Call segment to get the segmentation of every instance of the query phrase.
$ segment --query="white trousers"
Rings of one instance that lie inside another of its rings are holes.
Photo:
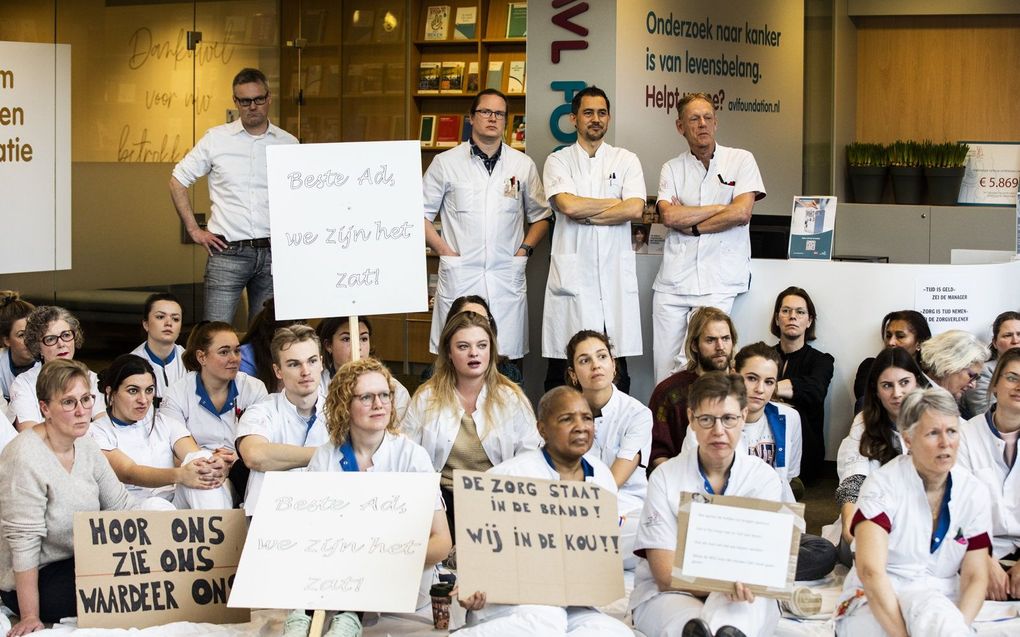
[[[233,509],[233,494],[229,480],[225,480],[222,486],[215,489],[198,489],[185,486],[180,484],[175,487],[172,500],[177,509],[199,509],[210,510]],[[182,464],[187,464],[198,458],[206,459],[212,457],[212,452],[206,449],[200,449],[186,455]]]
[[[955,604],[941,592],[930,589],[918,589],[896,594],[908,634],[912,636],[937,637],[959,637],[974,634],[974,630],[966,623],[962,614]],[[870,604],[863,604],[852,610],[850,614],[838,620],[836,624],[836,636],[841,637],[884,637],[888,634],[883,630],[872,612]]]
[[[681,637],[684,625],[692,619],[700,618],[707,622],[714,634],[721,626],[728,625],[740,629],[748,637],[767,637],[773,635],[780,617],[778,603],[773,599],[757,597],[753,603],[729,601],[723,593],[712,593],[703,601],[689,594],[680,592],[664,592],[640,604],[633,612],[635,627],[646,635],[661,637]]]
[[[679,295],[656,291],[653,295],[652,317],[653,329],[653,361],[656,385],[676,371],[684,368],[687,362],[684,344],[686,340],[690,314],[699,307],[711,306],[730,314],[736,295],[728,293],[697,295]]]
[[[639,560],[633,553],[639,524],[643,507],[643,502],[637,498],[625,495],[618,498],[619,514],[622,519],[619,530],[620,534],[620,552],[623,559],[624,570],[634,570]],[[639,467],[635,470],[644,470]]]
[[[484,609],[487,618],[476,624],[472,622],[474,613],[468,613],[468,625],[457,632],[458,637],[591,637],[633,637],[633,631],[620,621],[590,607],[559,607],[539,605],[515,605],[501,606],[493,605]]]

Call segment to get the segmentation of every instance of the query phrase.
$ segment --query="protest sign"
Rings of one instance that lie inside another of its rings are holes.
[[[619,522],[615,495],[591,483],[508,477],[468,471],[455,471],[454,492],[457,521],[458,584],[462,595],[484,590],[489,603],[566,605],[605,605],[624,596],[622,557],[619,548]]]
[[[428,540],[438,495],[438,473],[348,472],[268,472],[261,491],[229,601],[231,607],[402,612],[413,612],[416,608]]]
[[[428,307],[423,214],[421,152],[417,141],[392,141],[269,146],[266,151],[276,316],[280,319],[401,313],[423,311]]]
[[[245,515],[240,510],[204,511],[118,511],[75,513],[74,539],[78,625],[83,628],[140,628],[182,621],[220,623],[242,623],[251,620],[247,609],[228,609],[225,604],[233,582],[246,531]]]
[[[730,496],[694,494],[686,492],[681,495],[678,517],[678,536],[671,584],[682,589],[710,592],[733,592],[734,582],[741,582],[756,595],[775,598],[787,598],[792,591],[797,561],[800,536],[804,529],[804,505]]]

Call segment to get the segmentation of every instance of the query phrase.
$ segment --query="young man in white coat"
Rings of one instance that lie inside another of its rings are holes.
[[[630,390],[625,357],[642,355],[642,341],[635,259],[631,241],[631,222],[641,219],[647,191],[639,158],[628,150],[612,146],[604,141],[611,120],[610,102],[604,91],[596,86],[589,86],[573,96],[570,117],[577,130],[577,142],[548,156],[544,167],[543,180],[545,191],[556,216],[551,252],[551,262],[544,303],[542,344],[543,356],[549,360],[545,390],[563,384],[567,365],[565,350],[568,340],[579,331],[589,329],[606,334],[613,343],[619,375],[617,385],[625,394]]]
[[[528,156],[504,143],[503,138],[507,117],[507,98],[496,89],[485,89],[475,97],[470,110],[471,135],[470,140],[436,156],[423,176],[423,190],[426,243],[440,258],[429,350],[434,353],[451,304],[457,297],[473,294],[488,299],[492,315],[499,326],[498,347],[501,353],[516,361],[528,352],[528,320],[526,290],[526,264],[535,246],[547,233],[551,214],[535,164]],[[442,237],[432,224],[441,215],[443,231]]]
[[[700,92],[685,96],[680,102],[676,127],[689,145],[690,150],[663,164],[660,176],[657,207],[668,230],[661,267],[653,285],[653,358],[656,383],[686,364],[686,356],[681,346],[685,341],[689,315],[699,306],[714,306],[729,315],[736,295],[749,290],[750,268],[750,240],[748,227],[754,203],[767,195],[754,157],[748,151],[717,145],[715,138],[718,123],[712,97]]]

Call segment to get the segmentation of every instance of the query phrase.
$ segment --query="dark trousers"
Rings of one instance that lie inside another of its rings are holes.
[[[566,359],[547,359],[547,372],[544,384],[544,391],[548,391],[556,387],[567,384],[566,373],[567,367],[567,363]],[[622,357],[615,359],[617,370],[617,377],[615,384],[620,391],[629,394],[630,386],[630,378],[628,373],[627,362],[626,358]]]
[[[822,579],[832,572],[837,561],[837,548],[829,541],[821,537],[808,534],[801,534],[795,578],[798,581],[810,581]]]
[[[234,488],[238,498],[234,505],[244,502],[250,471],[239,455],[229,471],[228,478]]]
[[[452,540],[454,544],[456,543],[455,524],[454,501],[454,497],[452,489],[441,487],[441,494],[445,505],[446,511],[445,511]]]
[[[75,577],[75,563],[73,557],[38,568],[39,619],[45,623],[56,623],[66,617],[73,617],[77,616]],[[0,591],[0,601],[20,617],[20,612],[16,591]]]

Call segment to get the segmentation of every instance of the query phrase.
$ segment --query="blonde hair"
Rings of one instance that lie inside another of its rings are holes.
[[[88,366],[79,361],[59,358],[43,364],[36,382],[36,394],[39,401],[48,402],[68,388],[75,379],[81,379],[91,389]]]
[[[328,390],[324,410],[326,426],[331,442],[338,447],[348,440],[350,433],[350,412],[352,403],[355,398],[355,388],[360,377],[365,374],[376,373],[383,375],[391,394],[390,415],[386,431],[394,435],[400,433],[396,420],[396,412],[393,405],[394,385],[392,377],[387,367],[376,359],[368,358],[349,362],[342,365],[331,381]]]
[[[450,349],[454,336],[461,330],[476,327],[482,329],[489,339],[489,362],[485,371],[484,380],[487,396],[483,409],[485,420],[485,429],[480,436],[482,440],[488,435],[494,420],[493,415],[496,407],[503,408],[506,404],[506,391],[515,396],[531,409],[531,405],[518,385],[498,371],[498,347],[495,335],[489,322],[486,318],[472,312],[463,312],[448,318],[440,337],[434,375],[420,387],[416,393],[431,389],[431,393],[426,406],[426,417],[434,417],[447,408],[456,412],[459,408],[459,400],[456,393],[457,377],[455,369],[450,358]]]

